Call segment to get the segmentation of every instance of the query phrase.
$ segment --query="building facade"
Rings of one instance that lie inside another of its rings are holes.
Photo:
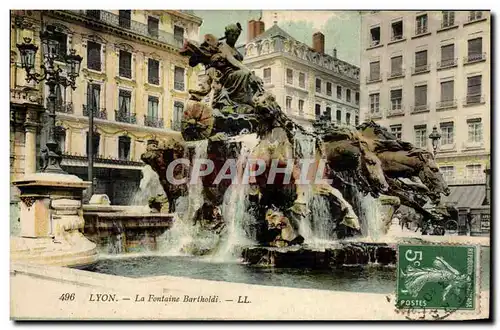
[[[25,71],[20,65],[20,59],[16,44],[22,43],[24,37],[32,38],[34,44],[40,46],[40,30],[48,26],[54,27],[61,57],[71,49],[83,57],[76,90],[62,86],[56,86],[56,137],[63,155],[62,168],[88,181],[87,147],[89,126],[89,113],[94,112],[94,137],[93,142],[95,187],[94,193],[107,193],[113,204],[127,204],[140,183],[143,163],[139,160],[148,143],[171,136],[178,136],[185,103],[188,99],[188,89],[197,87],[197,74],[178,53],[185,39],[197,40],[202,20],[188,12],[165,10],[65,10],[43,11],[22,10],[11,13],[11,180],[15,180],[24,174],[36,171],[38,162],[36,158],[46,139],[46,130],[43,125],[29,125],[29,113],[40,114],[40,122],[44,122],[48,89],[45,84],[25,83]],[[43,58],[39,47],[36,60],[35,70],[39,70]],[[35,141],[28,131],[35,132]],[[62,66],[66,64],[56,60],[56,64]]]
[[[377,11],[362,13],[361,114],[363,120],[371,119],[386,127],[402,140],[409,141],[420,147],[432,150],[432,144],[429,135],[435,126],[441,135],[435,158],[449,185],[463,185],[484,184],[486,177],[484,171],[490,157],[490,71],[491,67],[490,28],[490,13],[486,11]]]
[[[296,40],[275,23],[270,29],[265,30],[264,22],[251,20],[248,24],[248,39],[245,45],[238,48],[244,56],[244,63],[259,77],[263,79],[265,88],[275,95],[277,101],[288,115],[299,123],[311,128],[311,124],[322,116],[326,116],[336,123],[344,125],[356,125],[359,120],[359,68],[336,57],[336,50],[333,50],[333,55],[326,54],[324,49],[325,37],[320,31],[312,36],[312,48]]]

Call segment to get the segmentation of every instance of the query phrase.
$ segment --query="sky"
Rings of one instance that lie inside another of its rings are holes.
[[[298,40],[312,47],[312,36],[315,32],[320,31],[325,35],[325,52],[332,55],[334,47],[337,49],[337,57],[345,61],[353,64],[359,66],[361,41],[360,39],[361,19],[357,11],[302,11],[298,10],[288,11],[279,10],[275,11],[263,10],[194,10],[195,14],[204,20],[200,28],[200,39],[207,33],[213,34],[219,37],[223,35],[225,26],[231,23],[239,22],[242,26],[243,30],[238,44],[247,42],[247,28],[249,20],[261,18],[264,21],[266,29],[270,28],[275,22],[284,30]]]

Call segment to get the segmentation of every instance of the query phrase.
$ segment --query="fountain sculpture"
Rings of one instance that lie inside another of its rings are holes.
[[[200,85],[200,90],[191,90],[182,123],[182,139],[165,141],[149,146],[142,158],[158,175],[167,199],[170,212],[184,212],[179,221],[194,228],[189,230],[195,236],[203,232],[211,232],[217,238],[212,249],[204,250],[223,256],[239,245],[282,247],[297,245],[313,245],[354,236],[368,236],[374,221],[383,230],[387,230],[387,224],[377,215],[367,218],[367,213],[362,211],[363,201],[369,194],[374,201],[391,200],[386,216],[390,219],[399,202],[414,209],[431,221],[438,223],[442,216],[423,206],[427,203],[439,204],[440,194],[449,194],[449,190],[434,160],[433,154],[398,139],[384,128],[373,122],[366,122],[355,128],[320,122],[310,131],[297,124],[283,112],[272,94],[264,90],[263,82],[242,63],[243,57],[234,46],[242,29],[239,23],[227,26],[224,37],[218,39],[208,34],[201,46],[187,41],[180,53],[189,58],[189,64],[193,67],[200,65],[205,66],[206,78]],[[190,178],[201,164],[195,160],[207,157],[214,165],[213,172],[201,177],[201,183],[187,182],[176,184],[169,181],[167,170],[170,164],[184,158],[190,159],[191,163],[179,163],[172,172],[175,179]],[[247,184],[235,184],[226,177],[219,183],[213,184],[218,175],[227,173],[227,159],[233,160],[237,175],[241,180],[249,163],[265,164],[265,171],[251,177]],[[299,175],[304,158],[309,160],[309,168],[305,176],[310,178],[318,173],[331,183],[320,182],[304,183]],[[283,170],[291,165],[290,177],[280,173],[270,180],[272,166]],[[196,209],[188,205],[189,211],[179,209],[179,199],[196,201]],[[210,96],[210,104],[201,101]]]

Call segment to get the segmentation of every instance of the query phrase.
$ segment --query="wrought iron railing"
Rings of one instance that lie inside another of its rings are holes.
[[[437,67],[439,68],[443,68],[452,67],[457,65],[457,58],[452,58],[454,59],[446,59],[442,60],[439,62],[437,62]]]
[[[115,110],[115,121],[133,124],[136,124],[137,122],[136,118],[136,114],[131,112],[125,112],[123,111]]]
[[[480,11],[472,11],[469,13],[468,20],[470,22],[481,19],[482,17],[482,12]]]
[[[451,19],[447,19],[449,20],[443,20],[441,24],[441,27],[442,29],[450,27],[455,26],[455,22],[453,18],[453,20]]]
[[[471,63],[486,60],[486,53],[478,53],[476,54],[469,54],[469,55],[464,57],[464,62],[467,63]]]
[[[430,71],[430,64],[426,64],[424,65],[416,66],[412,68],[412,74],[416,74],[423,73]]]
[[[125,18],[111,12],[104,10],[67,10],[70,12],[90,18],[112,26],[128,30],[145,37],[156,39],[161,42],[181,48],[184,41],[174,37],[174,34],[158,29],[153,29],[146,24]]]
[[[144,115],[144,122],[145,126],[151,127],[162,128],[164,127],[164,122],[162,118],[159,118],[155,116],[150,116]]]
[[[391,37],[391,41],[395,41],[404,39],[403,38],[403,35],[402,34],[398,34],[396,35],[392,35]]]
[[[132,77],[132,69],[130,68],[123,67],[119,67],[119,76],[131,79]]]
[[[400,78],[405,76],[405,70],[403,69],[395,69],[389,73],[388,78]]]
[[[73,103],[71,102],[63,102],[61,103],[56,103],[55,108],[56,111],[58,112],[72,114],[74,113]]]
[[[379,74],[372,74],[366,77],[366,81],[367,83],[380,81],[381,79],[381,75]]]
[[[149,84],[158,85],[160,84],[160,81],[158,76],[148,76],[148,82]]]
[[[107,120],[107,112],[105,108],[95,108],[93,112],[95,118]],[[83,115],[85,116],[89,116],[90,108],[86,106],[88,105],[83,104],[82,106],[83,108]]]
[[[456,99],[451,99],[453,100],[443,100],[436,102],[436,109],[451,108],[456,107],[457,105]]]
[[[429,109],[429,104],[419,104],[417,105],[413,105],[411,108],[411,112],[414,113],[422,112],[430,110]]]
[[[396,106],[391,105],[391,107],[388,111],[387,114],[388,118],[390,116],[404,115],[405,113],[404,108],[402,105]]]
[[[101,71],[102,63],[102,61],[100,60],[95,60],[87,59],[87,68],[93,70],[97,71]]]
[[[423,25],[425,26],[416,27],[415,32],[415,34],[416,36],[424,34],[428,32],[428,28],[427,25]]]
[[[177,120],[177,121],[172,120],[171,123],[171,129],[177,131],[181,131],[182,129],[182,125],[181,121]]]
[[[184,91],[185,89],[185,83],[180,81],[174,81],[174,89],[177,90]]]

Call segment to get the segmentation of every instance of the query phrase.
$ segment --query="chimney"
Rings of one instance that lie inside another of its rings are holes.
[[[259,20],[260,21],[255,21],[255,33],[254,37],[257,37],[262,34],[265,30],[265,25],[263,21]]]
[[[252,19],[248,23],[247,40],[247,42],[249,42],[255,38],[255,26],[256,21]]]
[[[313,34],[313,49],[317,52],[321,54],[324,54],[324,36],[321,32],[317,32]]]
[[[335,47],[333,50],[333,58],[336,59],[337,59],[337,51]]]

